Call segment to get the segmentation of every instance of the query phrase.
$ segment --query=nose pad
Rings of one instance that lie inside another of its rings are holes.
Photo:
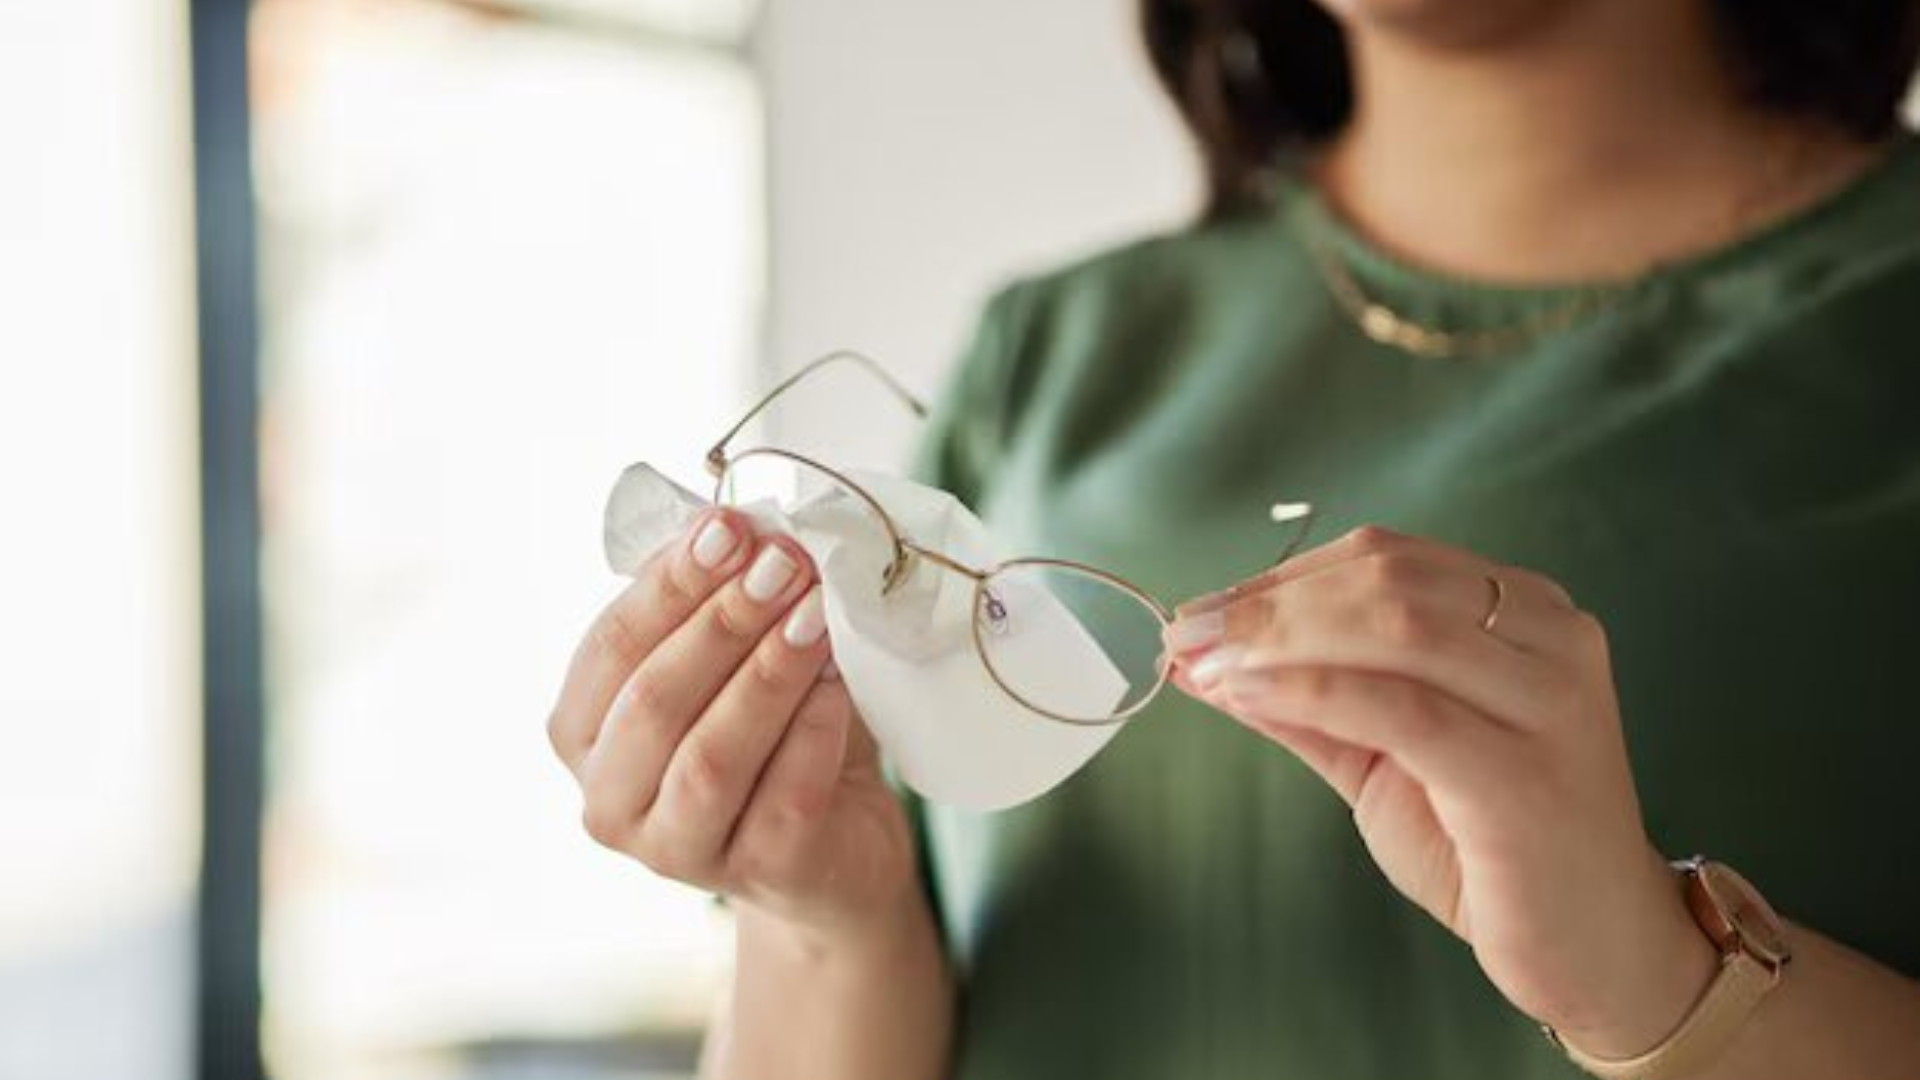
[[[1009,611],[1003,599],[991,588],[983,586],[976,616],[982,628],[994,636],[1005,636],[1009,630]]]

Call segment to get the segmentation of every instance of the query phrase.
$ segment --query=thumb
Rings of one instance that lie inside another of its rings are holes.
[[[843,774],[850,777],[868,778],[881,776],[881,752],[863,717],[859,713],[849,697],[843,713],[849,717],[849,729],[846,736]],[[844,683],[840,683],[836,692],[846,695]]]

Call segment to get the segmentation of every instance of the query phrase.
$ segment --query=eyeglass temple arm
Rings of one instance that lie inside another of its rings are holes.
[[[1282,502],[1273,504],[1269,511],[1270,520],[1276,524],[1297,523],[1292,535],[1273,565],[1277,566],[1285,562],[1298,552],[1305,542],[1312,527],[1315,511],[1313,504],[1306,502]]]
[[[717,477],[724,473],[727,463],[727,446],[743,428],[790,388],[820,369],[837,362],[852,362],[878,379],[895,397],[918,417],[924,419],[928,413],[928,407],[872,358],[853,350],[836,350],[809,362],[777,384],[755,403],[712,447],[706,455],[706,465],[710,474]]]

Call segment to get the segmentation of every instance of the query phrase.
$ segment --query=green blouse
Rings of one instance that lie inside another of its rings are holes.
[[[1308,191],[1285,194],[1276,212],[1149,239],[1000,291],[936,416],[920,473],[976,506],[1014,550],[1070,557],[1119,571],[1170,602],[1225,585],[1267,565],[1282,539],[1264,512],[1274,500],[1312,500],[1320,541],[1370,521],[1549,573],[1609,627],[1633,760],[1651,836],[1669,854],[1708,853],[1740,868],[1788,915],[1914,976],[1920,969],[1920,416],[1920,153],[1909,139],[1850,188],[1754,238],[1656,274],[1600,312],[1505,359],[1424,360],[1366,341],[1332,300],[1305,239],[1324,236],[1371,295],[1427,322],[1501,327],[1568,303],[1569,290],[1495,288],[1438,277],[1396,262],[1341,228]],[[955,1074],[965,1080],[1104,1078],[1379,1080],[1573,1077],[1576,1073],[1485,980],[1466,947],[1397,894],[1372,865],[1340,800],[1287,752],[1170,689],[1071,781],[1029,805],[991,816],[916,806],[934,899],[963,981]]]

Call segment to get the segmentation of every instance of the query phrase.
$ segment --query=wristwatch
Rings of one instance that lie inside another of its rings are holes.
[[[1697,856],[1672,864],[1681,876],[1683,893],[1693,918],[1720,952],[1722,961],[1714,979],[1676,1029],[1654,1048],[1630,1059],[1598,1059],[1561,1040],[1550,1027],[1545,1034],[1577,1065],[1601,1080],[1677,1080],[1710,1065],[1733,1041],[1745,1021],[1781,979],[1791,958],[1785,926],[1755,888],[1730,867]]]

